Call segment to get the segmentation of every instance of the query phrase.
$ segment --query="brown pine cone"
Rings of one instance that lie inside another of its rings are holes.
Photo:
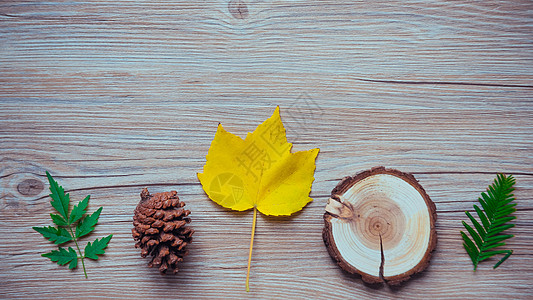
[[[177,263],[183,260],[183,257],[189,253],[185,248],[192,240],[192,235],[195,231],[185,225],[191,221],[189,217],[190,211],[182,208],[186,204],[180,201],[176,191],[157,193],[151,196],[145,187],[141,193],[141,200],[137,206],[134,213],[132,234],[135,241],[137,241],[135,248],[141,248],[141,256],[145,257],[150,254],[152,259],[148,266],[150,267],[157,266],[162,274],[166,273],[168,269],[173,270],[174,274],[178,272]]]

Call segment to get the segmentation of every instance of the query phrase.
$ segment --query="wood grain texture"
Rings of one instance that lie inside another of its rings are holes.
[[[533,66],[533,3],[529,1],[389,1],[383,4],[366,1],[233,1],[181,2],[169,1],[52,1],[8,1],[0,3],[0,254],[0,298],[43,299],[63,297],[132,299],[161,298],[355,299],[438,298],[528,299],[533,293]],[[428,270],[398,288],[368,286],[339,269],[326,252],[321,236],[325,204],[332,189],[341,178],[380,164],[414,174],[436,204],[438,244]],[[249,294],[244,289],[252,213],[229,211],[208,200],[197,180],[218,123],[242,137],[270,115],[278,104],[294,151],[320,147],[311,203],[293,218],[258,217]],[[147,267],[131,237],[133,211],[145,186],[154,192],[176,189],[191,212],[196,237],[178,276],[163,276]],[[54,248],[30,227],[47,225],[50,210],[45,171],[50,171],[77,201],[91,193],[90,212],[103,205],[100,222],[91,238],[115,234],[103,259],[88,262],[89,280],[85,280],[81,270],[69,271],[38,255]],[[460,241],[461,220],[498,171],[516,175],[517,218],[508,245],[515,253],[495,271],[489,261],[474,272]]]

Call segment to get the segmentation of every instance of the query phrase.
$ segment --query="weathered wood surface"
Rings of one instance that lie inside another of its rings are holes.
[[[379,298],[528,299],[533,293],[533,3],[529,1],[388,1],[384,4],[367,1],[233,1],[177,3],[173,1],[4,1],[0,7],[0,298],[178,298],[352,299]],[[372,287],[341,271],[328,255],[321,238],[324,209],[329,193],[341,177],[381,164],[414,174],[437,205],[438,246],[428,270],[398,288]],[[195,176],[202,167],[218,122],[242,137],[272,113],[278,104],[295,150],[321,147],[312,193],[314,201],[290,219],[259,216],[252,265],[250,294],[243,291],[252,214],[228,211],[208,200]],[[156,270],[147,268],[131,238],[132,217],[142,186],[155,192],[176,189],[191,211],[196,237],[179,275],[162,277]],[[85,280],[81,270],[70,271],[38,255],[55,247],[30,228],[49,224],[50,208],[44,171],[48,170],[69,190],[74,201],[91,194],[90,212],[101,206],[105,207],[93,237],[115,234],[105,256],[97,262],[88,261],[89,280]],[[516,252],[496,271],[488,261],[475,272],[462,246],[459,233],[464,215],[498,171],[516,175],[517,217],[508,246]]]

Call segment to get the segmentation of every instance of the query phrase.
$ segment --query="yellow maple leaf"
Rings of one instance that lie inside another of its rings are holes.
[[[246,290],[249,291],[249,275],[257,211],[267,215],[290,215],[300,210],[313,199],[309,195],[314,178],[315,162],[319,149],[291,153],[292,144],[287,142],[284,127],[280,117],[278,106],[273,115],[257,127],[254,132],[248,134],[244,140],[237,136],[227,131],[219,124],[215,137],[210,147],[202,173],[197,174],[204,190],[211,200],[227,208],[240,211],[254,208],[253,221],[246,282]]]

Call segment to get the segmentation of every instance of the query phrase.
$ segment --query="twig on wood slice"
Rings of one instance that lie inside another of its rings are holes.
[[[392,285],[397,285],[408,279],[414,274],[422,271],[428,266],[432,251],[436,248],[437,237],[435,228],[436,214],[436,207],[418,181],[410,174],[383,167],[377,167],[354,176],[344,178],[334,189],[325,209],[323,238],[329,253],[345,271],[354,274],[360,274],[364,282],[371,283],[386,283]]]

